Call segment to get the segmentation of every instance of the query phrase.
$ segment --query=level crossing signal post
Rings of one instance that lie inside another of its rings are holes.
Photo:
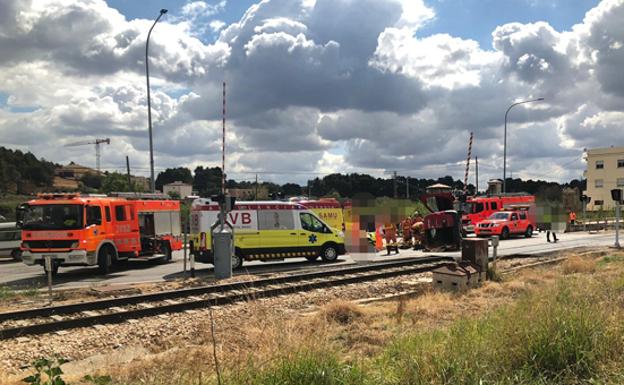
[[[583,231],[586,231],[587,227],[586,226],[587,222],[586,209],[587,205],[591,202],[591,197],[590,197],[586,195],[581,195],[581,199],[583,212]]]
[[[227,220],[227,214],[233,210],[235,203],[235,198],[224,194],[220,194],[210,198],[219,203],[220,211],[218,221],[211,226],[211,236],[214,264],[214,273],[216,279],[224,279],[231,278],[232,274],[232,257],[234,254],[234,228]]]
[[[623,196],[621,189],[612,189],[611,191],[612,199],[616,202],[616,207],[615,211],[616,211],[615,234],[615,242],[614,247],[619,249],[621,247],[619,241],[619,226],[621,211],[620,213]]]

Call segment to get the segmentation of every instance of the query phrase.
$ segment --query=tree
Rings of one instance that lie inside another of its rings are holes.
[[[300,185],[293,183],[287,183],[283,185],[282,185],[280,190],[281,190],[286,197],[293,196],[298,196],[302,194],[302,188]]]
[[[206,168],[199,166],[195,169],[194,175],[195,174],[193,182],[193,189],[197,191],[200,196],[205,197],[209,197],[213,195],[221,193],[222,179],[222,172],[220,167]]]
[[[168,194],[170,198],[176,200],[180,200],[180,193],[178,191],[172,190],[173,191],[169,191]]]
[[[104,178],[100,175],[92,173],[86,173],[81,177],[80,181],[87,187],[98,190],[102,187],[103,179]]]
[[[184,167],[179,167],[177,168],[168,168],[163,172],[159,173],[156,179],[155,184],[156,189],[162,191],[164,185],[178,181],[189,184],[193,184],[193,177],[190,170]]]
[[[116,172],[105,174],[102,184],[101,190],[105,193],[118,192],[127,192],[131,191],[130,187],[128,184],[127,176]]]

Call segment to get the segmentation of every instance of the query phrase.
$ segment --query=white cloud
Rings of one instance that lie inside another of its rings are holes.
[[[498,176],[501,171],[503,117],[506,109],[513,101],[544,96],[544,104],[516,106],[509,116],[509,164],[515,175],[536,176],[548,173],[549,164],[553,168],[552,179],[578,177],[580,162],[561,167],[585,147],[611,145],[624,113],[624,26],[624,0],[604,0],[569,31],[558,31],[546,22],[504,24],[492,31],[492,49],[481,47],[474,41],[442,33],[426,36],[421,33],[423,25],[436,21],[435,10],[420,0],[264,0],[250,7],[238,22],[227,25],[216,17],[227,7],[226,2],[189,1],[175,16],[168,14],[155,28],[150,41],[150,62],[157,167],[219,163],[221,103],[221,80],[228,83],[228,169],[238,172],[276,172],[275,178],[292,179],[283,173],[297,170],[298,180],[317,172],[369,172],[379,175],[394,169],[416,176],[462,175],[469,131],[475,133],[474,151],[481,158],[483,175]],[[6,146],[27,149],[58,162],[73,160],[89,164],[94,156],[83,147],[60,152],[53,150],[78,137],[112,137],[104,153],[104,167],[117,167],[128,153],[139,171],[148,169],[144,64],[145,37],[154,20],[129,20],[101,0],[7,0],[0,2],[0,92],[8,96],[10,106],[0,109],[0,133]],[[219,33],[213,44],[204,42],[205,34]],[[13,107],[33,108],[31,112],[10,112]]]

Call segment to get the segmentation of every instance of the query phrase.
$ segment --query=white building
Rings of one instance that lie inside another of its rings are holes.
[[[163,193],[166,195],[170,195],[171,192],[178,194],[180,198],[185,198],[189,196],[193,195],[192,185],[184,183],[180,181],[175,181],[177,182],[170,183],[163,186]]]
[[[624,189],[624,147],[608,147],[610,148],[591,149],[587,150],[587,168],[584,175],[587,180],[587,190],[583,193],[592,198],[587,208],[588,210],[609,209],[613,208],[615,204],[611,197],[611,190],[617,188]]]

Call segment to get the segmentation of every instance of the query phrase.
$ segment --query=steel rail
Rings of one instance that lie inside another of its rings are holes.
[[[33,335],[97,324],[118,323],[130,319],[199,308],[227,304],[253,298],[263,298],[326,287],[343,285],[424,272],[437,268],[452,258],[448,257],[429,257],[417,260],[378,264],[371,266],[364,266],[301,274],[290,276],[187,289],[67,305],[63,305],[52,308],[41,308],[24,310],[10,313],[3,313],[3,321],[40,318],[63,314],[76,314],[89,310],[99,310],[171,299],[214,294],[212,297],[176,303],[162,304],[136,309],[130,309],[106,314],[90,315],[77,318],[10,327],[0,330],[0,339],[8,339],[23,335]],[[338,278],[311,282],[316,279],[331,278],[333,275]],[[278,287],[270,286],[285,285]]]

